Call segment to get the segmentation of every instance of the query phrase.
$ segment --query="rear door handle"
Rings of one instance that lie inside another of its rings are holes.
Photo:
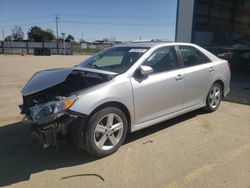
[[[212,67],[210,67],[209,70],[209,72],[214,72],[214,68]]]
[[[183,79],[183,76],[180,74],[179,74],[174,78],[178,81]]]

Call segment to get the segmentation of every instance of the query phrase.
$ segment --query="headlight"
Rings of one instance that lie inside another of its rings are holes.
[[[73,104],[77,99],[76,97],[70,97],[72,98],[67,98],[57,101],[52,101],[41,105],[37,105],[37,106],[31,108],[31,112],[30,115],[33,121],[40,123],[48,122],[56,118],[57,117],[59,117],[64,114],[65,110],[66,110],[72,106]]]

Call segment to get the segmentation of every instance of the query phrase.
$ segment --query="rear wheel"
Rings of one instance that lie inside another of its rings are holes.
[[[214,83],[210,89],[208,94],[207,96],[205,110],[208,112],[212,112],[216,110],[219,106],[222,98],[222,88],[220,84],[216,83]]]
[[[96,112],[96,113],[91,116],[88,123],[88,126],[85,133],[85,138],[86,148],[89,153],[98,157],[103,157],[111,154],[118,150],[118,149],[121,145],[126,137],[128,125],[126,116],[124,114],[120,109],[112,107],[108,107]]]

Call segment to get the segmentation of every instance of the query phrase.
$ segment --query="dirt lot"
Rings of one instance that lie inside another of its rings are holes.
[[[17,105],[21,103],[20,90],[35,71],[49,68],[71,66],[81,61],[87,56],[53,56],[49,57],[19,56],[0,56],[0,182],[0,186],[25,187],[170,187],[215,187],[224,188],[233,187],[250,188],[250,106],[238,103],[248,104],[249,91],[245,89],[246,93],[243,97],[243,102],[235,96],[229,96],[228,101],[222,103],[219,109],[215,113],[205,114],[198,110],[138,132],[128,136],[125,143],[117,153],[102,159],[96,159],[82,151],[78,151],[66,144],[59,149],[58,153],[52,150],[43,151],[33,144],[29,136],[29,126],[26,122],[22,122]],[[243,87],[248,88],[249,84],[248,79]]]

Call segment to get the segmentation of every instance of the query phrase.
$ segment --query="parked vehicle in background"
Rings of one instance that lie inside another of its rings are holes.
[[[34,140],[43,147],[58,146],[60,141],[69,137],[77,147],[83,148],[95,156],[102,157],[114,153],[122,144],[127,134],[197,109],[203,108],[208,112],[214,112],[219,106],[222,98],[229,93],[230,73],[227,61],[219,58],[206,50],[194,44],[180,43],[137,43],[117,46],[101,51],[75,67],[41,71],[35,74],[22,90],[23,103],[20,107],[22,111],[32,123],[31,134]]]
[[[250,49],[248,50],[236,50],[232,51],[233,55],[232,54],[232,58],[229,58],[228,61],[230,61],[233,69],[237,71],[246,72],[250,73]]]
[[[245,72],[250,73],[250,47],[248,46],[236,45],[234,45],[230,47],[220,47],[208,48],[209,51],[213,53],[220,58],[225,59],[229,62],[231,66],[231,70],[235,72]]]

